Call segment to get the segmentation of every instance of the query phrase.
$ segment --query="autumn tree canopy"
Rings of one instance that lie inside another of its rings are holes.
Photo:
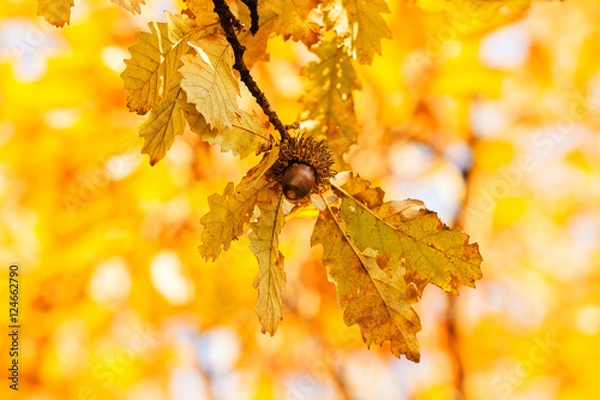
[[[30,4],[10,2],[0,22],[0,89],[0,166],[3,264],[19,267],[19,359],[20,395],[45,398],[187,398],[525,398],[582,398],[598,385],[587,371],[600,327],[597,279],[599,224],[597,181],[600,161],[596,129],[598,62],[594,55],[600,9],[598,2],[439,0],[392,1],[274,0],[105,1],[37,0],[37,14]],[[576,296],[568,296],[563,287],[577,287]],[[2,304],[5,316],[18,305]],[[8,366],[14,357],[3,351]]]

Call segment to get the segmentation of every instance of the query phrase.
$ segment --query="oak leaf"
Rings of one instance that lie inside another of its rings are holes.
[[[319,0],[310,0],[306,1],[298,0],[264,0],[259,3],[260,24],[262,28],[276,33],[282,35],[285,40],[291,38],[295,41],[300,41],[309,47],[315,44],[321,39],[323,24],[323,16],[321,11],[317,8],[320,2]]]
[[[216,260],[222,250],[227,252],[232,241],[238,239],[245,231],[244,226],[249,222],[256,204],[258,194],[271,183],[264,174],[271,167],[278,157],[278,151],[274,149],[266,154],[258,165],[251,169],[235,188],[233,183],[229,182],[222,195],[214,194],[208,197],[210,211],[201,218],[201,223],[205,226],[202,235],[202,244],[198,247],[203,258]]]
[[[369,346],[373,343],[380,345],[388,339],[391,343],[391,352],[398,357],[404,353],[408,359],[418,362],[420,357],[418,341],[416,335],[421,328],[419,317],[410,305],[418,300],[418,291],[414,284],[406,283],[400,273],[390,276],[386,275],[380,268],[372,250],[360,252],[345,232],[345,228],[334,210],[329,209],[321,212],[315,226],[311,240],[311,246],[323,244],[323,262],[327,268],[329,280],[335,283],[339,305],[343,311],[344,322],[348,327],[358,323],[364,341]]]
[[[390,12],[385,0],[324,0],[322,6],[325,16],[326,28],[335,30],[339,40],[361,64],[371,64],[375,54],[382,55],[381,39],[391,39],[391,34],[387,25],[381,14]]]
[[[125,60],[126,68],[121,74],[127,94],[127,107],[141,115],[146,114],[152,107],[159,105],[168,94],[170,89],[181,81],[181,76],[177,70],[181,65],[181,56],[190,50],[187,41],[191,38],[193,33],[200,34],[206,34],[204,29],[197,30],[194,21],[182,16],[167,13],[167,23],[153,22],[149,24],[151,33],[142,32],[137,35],[137,43],[129,49],[132,56],[130,60]]]
[[[320,213],[311,241],[313,245],[320,244],[324,246],[323,260],[328,269],[329,278],[336,284],[340,306],[344,311],[345,322],[349,325],[357,323],[367,344],[391,341],[392,352],[397,356],[404,354],[413,361],[418,361],[419,355],[416,333],[421,329],[415,314],[406,307],[418,300],[425,285],[431,283],[451,293],[458,293],[458,284],[474,287],[474,281],[481,278],[480,265],[482,261],[477,244],[468,244],[469,236],[456,229],[450,229],[439,220],[436,214],[426,209],[421,201],[411,200],[383,203],[384,192],[378,188],[371,188],[369,182],[351,174],[347,174],[332,184],[334,191],[341,199],[339,205],[329,206]]]
[[[283,196],[281,192],[276,190],[271,185],[263,188],[258,194],[256,201],[260,214],[257,221],[251,224],[252,231],[249,235],[250,243],[250,248],[257,258],[259,265],[259,273],[252,284],[258,291],[258,297],[256,308],[263,334],[268,331],[271,336],[275,334],[283,313],[283,292],[286,282],[286,275],[284,269],[284,258],[279,249],[279,235],[284,223]]]
[[[142,149],[142,154],[148,154],[150,158],[150,164],[153,165],[165,156],[166,152],[170,148],[174,141],[175,136],[182,134],[185,128],[185,120],[183,110],[177,105],[185,98],[185,94],[178,84],[174,84],[168,92],[166,97],[160,104],[153,108],[146,119],[139,127],[140,133],[140,137],[144,138],[144,145]]]
[[[144,5],[145,4],[145,0],[110,0],[114,3],[122,7],[130,12],[134,14],[139,14],[141,13],[141,9],[140,5]]]
[[[211,144],[218,144],[223,152],[231,151],[233,154],[238,155],[243,158],[252,153],[256,153],[262,148],[271,143],[272,138],[268,128],[260,117],[254,112],[250,113],[240,110],[231,122],[231,126],[220,129],[211,128],[202,115],[196,109],[193,105],[188,104],[184,106],[186,119],[192,131],[199,135],[201,139]]]
[[[431,283],[448,292],[458,294],[458,284],[475,288],[475,281],[481,278],[480,265],[482,261],[477,244],[468,244],[469,236],[458,229],[451,229],[440,221],[436,213],[427,210],[421,201],[410,200],[383,203],[383,191],[370,188],[369,182],[353,176],[350,181],[342,186],[333,186],[342,198],[340,217],[346,224],[348,234],[352,237],[359,249],[363,250],[369,248],[376,250],[382,258],[383,268],[388,275],[393,275],[399,266],[406,269],[407,276],[417,284],[425,282]]]
[[[219,129],[232,126],[232,121],[241,115],[238,110],[237,97],[240,92],[239,83],[233,72],[234,57],[233,52],[226,38],[220,34],[213,34],[190,42],[190,46],[195,50],[193,55],[189,54],[182,57],[183,65],[179,71],[184,75],[180,85],[185,91],[189,102],[195,105],[196,110],[202,115],[211,127]]]
[[[42,16],[49,23],[57,27],[62,27],[66,24],[70,24],[71,7],[74,7],[74,0],[38,0],[38,4],[37,15]]]
[[[354,108],[353,91],[360,87],[350,58],[344,49],[338,47],[335,35],[332,31],[319,46],[310,50],[321,59],[317,62],[310,62],[301,72],[307,79],[307,83],[304,96],[300,100],[304,106],[299,118],[310,134],[318,138],[326,136],[328,145],[334,156],[338,170],[348,167],[342,157],[356,141],[357,133],[359,128]]]

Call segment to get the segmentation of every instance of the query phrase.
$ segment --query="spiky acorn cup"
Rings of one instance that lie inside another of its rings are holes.
[[[279,157],[269,171],[269,176],[280,184],[283,193],[288,200],[296,202],[303,199],[312,193],[321,193],[329,187],[329,179],[335,175],[335,171],[331,169],[333,161],[327,145],[324,141],[318,141],[311,137],[299,135],[281,142]]]

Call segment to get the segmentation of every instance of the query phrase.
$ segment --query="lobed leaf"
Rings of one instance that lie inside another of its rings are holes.
[[[388,276],[380,268],[372,250],[360,252],[346,233],[342,221],[338,220],[338,212],[332,208],[321,212],[316,223],[311,239],[311,246],[323,244],[323,261],[327,268],[329,280],[335,283],[339,305],[343,311],[344,322],[349,326],[358,324],[365,343],[369,346],[373,343],[380,345],[388,339],[391,343],[391,352],[398,357],[403,354],[410,360],[418,362],[420,357],[418,340],[415,335],[421,330],[420,319],[410,305],[418,300],[418,291],[413,283],[406,283],[401,273]]]
[[[66,24],[70,23],[71,8],[74,6],[74,0],[38,0],[38,4],[37,15],[43,17],[49,23],[57,27],[62,27]]]
[[[127,94],[127,107],[141,115],[145,114],[152,108],[160,104],[168,94],[170,89],[181,81],[181,76],[177,71],[181,64],[180,58],[190,50],[187,41],[195,35],[205,35],[206,31],[202,29],[197,29],[194,21],[182,16],[167,13],[167,23],[153,22],[149,24],[151,33],[142,32],[137,35],[138,43],[130,48],[132,59],[125,60],[126,68],[121,74]]]
[[[259,116],[254,112],[250,113],[240,110],[238,115],[234,118],[230,127],[225,127],[221,129],[215,129],[211,128],[202,115],[196,110],[194,106],[189,104],[184,108],[185,115],[191,130],[200,136],[201,139],[211,144],[218,144],[223,152],[230,151],[234,154],[243,158],[252,153],[256,153],[271,143],[272,137],[267,126]]]
[[[264,156],[260,163],[248,172],[235,189],[232,181],[228,184],[222,195],[214,194],[208,197],[210,211],[201,218],[201,223],[205,226],[202,235],[202,244],[198,247],[203,258],[216,260],[220,253],[229,249],[232,240],[237,240],[244,232],[244,225],[249,222],[256,204],[259,192],[270,184],[265,175],[266,172],[276,160],[278,156],[277,150],[272,150]]]
[[[110,0],[114,3],[134,14],[139,14],[141,13],[141,9],[140,5],[144,5],[145,4],[145,0]]]
[[[218,34],[213,34],[190,42],[190,46],[195,50],[193,54],[182,56],[183,65],[179,70],[183,76],[181,87],[185,90],[188,100],[204,118],[211,127],[219,129],[232,126],[232,122],[240,117],[238,109],[237,98],[240,92],[239,83],[233,72],[234,57],[233,52],[225,36]]]
[[[322,244],[324,248],[323,261],[327,267],[329,279],[336,284],[339,305],[344,311],[344,320],[347,325],[359,324],[365,342],[369,345],[373,342],[380,344],[387,340],[391,341],[392,352],[397,356],[404,354],[413,361],[419,361],[419,350],[416,334],[420,329],[420,322],[410,305],[418,300],[425,285],[432,283],[451,293],[458,293],[457,286],[461,284],[474,287],[474,281],[481,278],[480,265],[482,261],[477,244],[468,244],[469,236],[457,229],[450,229],[439,220],[436,214],[426,209],[421,201],[411,200],[383,203],[384,192],[378,188],[371,188],[369,182],[351,174],[345,177],[345,181],[333,183],[332,187],[341,199],[340,205],[329,206],[320,213],[311,241],[312,245]]]
[[[309,133],[318,138],[326,135],[328,145],[332,152],[338,169],[347,169],[343,156],[356,141],[357,133],[359,128],[354,108],[353,91],[360,87],[350,58],[344,49],[337,46],[336,34],[332,33],[327,35],[324,41],[311,51],[319,57],[321,61],[309,63],[301,72],[307,79],[307,83],[304,96],[300,100],[304,105],[303,110],[299,118],[307,127]]]
[[[284,269],[284,258],[279,249],[279,235],[284,223],[283,196],[281,191],[276,191],[272,185],[263,188],[258,194],[256,201],[260,214],[258,220],[251,224],[252,231],[249,236],[251,244],[250,248],[257,258],[259,265],[259,273],[252,284],[258,291],[258,298],[256,306],[256,310],[262,329],[262,333],[269,332],[273,337],[282,318],[283,308],[283,292],[286,282],[286,275]]]
[[[369,188],[369,182],[353,176],[351,181],[340,187],[333,185],[342,197],[340,216],[347,226],[347,233],[352,237],[358,248],[362,250],[370,248],[378,252],[382,260],[382,269],[391,277],[399,267],[405,268],[407,278],[421,286],[425,283],[431,283],[448,292],[458,294],[458,284],[475,287],[475,280],[481,279],[480,265],[482,261],[477,244],[468,244],[469,236],[458,229],[451,229],[440,221],[437,214],[426,209],[423,203],[415,200],[382,203],[383,192],[379,191],[377,195],[373,195],[374,189]]]
[[[141,153],[150,155],[150,164],[153,165],[165,156],[166,152],[170,148],[174,141],[175,136],[182,134],[185,128],[185,121],[183,113],[178,104],[185,95],[177,83],[169,91],[166,98],[158,105],[152,109],[145,121],[140,126],[140,137],[144,137],[144,145]]]
[[[381,39],[388,39],[392,37],[387,25],[381,14],[390,12],[385,0],[373,0],[369,1],[359,0],[324,0],[322,6],[325,16],[326,28],[329,30],[333,29],[337,33],[340,43],[350,50],[353,57],[363,64],[371,64],[375,54],[382,55]]]
[[[214,5],[212,1],[202,0],[183,0],[186,4],[189,11],[193,14],[193,18],[197,20],[202,20],[204,24],[209,24],[215,22],[217,22],[218,18],[217,14],[214,11]]]
[[[260,25],[273,32],[282,35],[285,40],[291,38],[295,41],[300,41],[309,47],[319,42],[323,25],[323,18],[322,13],[318,8],[320,0],[310,0],[306,1],[298,0],[264,0],[259,3]]]

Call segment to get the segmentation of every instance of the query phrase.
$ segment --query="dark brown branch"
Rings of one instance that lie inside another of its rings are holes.
[[[259,26],[258,2],[258,1],[259,0],[242,0],[242,1],[248,8],[250,12],[251,24],[251,26],[250,31],[252,35],[254,35],[258,32]]]
[[[213,0],[214,10],[219,17],[221,25],[225,33],[226,37],[234,52],[235,62],[233,66],[240,74],[240,78],[246,86],[264,112],[268,117],[270,122],[281,135],[282,140],[286,140],[290,137],[285,126],[281,121],[272,107],[266,97],[252,77],[243,59],[243,55],[246,49],[239,41],[234,30],[239,29],[243,26],[233,14],[224,0]]]

